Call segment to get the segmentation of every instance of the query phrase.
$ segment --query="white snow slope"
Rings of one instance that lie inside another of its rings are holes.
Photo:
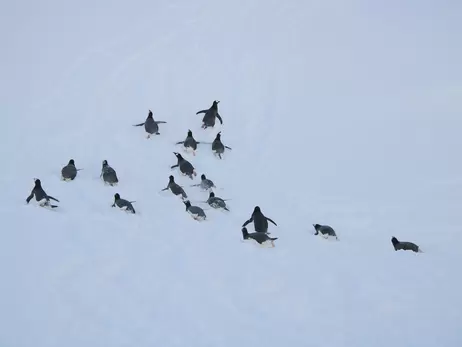
[[[0,347],[204,346],[352,346],[424,346],[462,346],[461,262],[462,224],[460,219],[462,186],[460,157],[462,96],[461,3],[456,1],[246,1],[178,0],[174,1],[13,1],[1,4],[0,110],[1,130]],[[232,148],[221,161],[213,156],[209,145],[201,146],[196,157],[186,157],[219,186],[217,195],[229,199],[230,213],[207,209],[208,221],[197,222],[187,214],[181,201],[169,192],[159,193],[172,173],[196,203],[208,195],[188,185],[195,183],[170,168],[188,129],[200,140],[211,141],[219,130],[224,143]],[[272,236],[279,237],[274,248],[263,248],[242,241],[241,226],[258,204],[279,226],[269,225]],[[51,211],[24,202],[37,176],[47,192],[60,200],[59,209]],[[194,113],[209,107],[214,99],[220,100],[219,109],[225,123],[207,131],[200,129],[202,116]],[[160,136],[147,140],[143,129],[131,126],[145,120],[149,108],[153,110],[155,119],[169,122],[160,126]],[[104,158],[116,169],[121,182],[118,187],[104,186],[99,177]],[[60,182],[60,170],[72,157],[83,170],[72,183]],[[425,253],[395,252],[390,241],[392,236],[419,244]],[[340,236],[337,242],[314,236],[312,223],[330,224]],[[110,207],[115,193],[135,202],[136,216]]]

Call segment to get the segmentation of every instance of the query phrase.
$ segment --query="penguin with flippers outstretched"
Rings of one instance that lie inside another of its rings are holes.
[[[167,122],[163,121],[155,121],[153,118],[153,114],[151,110],[149,110],[149,113],[145,122],[134,125],[132,125],[136,127],[144,125],[146,133],[147,132],[148,133],[147,138],[151,138],[149,137],[154,134],[156,135],[160,135],[159,131],[159,127],[158,124],[164,124]]]
[[[191,130],[188,130],[187,136],[185,140],[177,142],[176,144],[183,144],[185,150],[192,149],[193,154],[195,157],[195,152],[197,149],[197,145],[201,143],[197,141],[194,138]]]
[[[196,115],[201,113],[205,113],[205,114],[202,121],[203,123],[202,128],[205,129],[209,127],[214,127],[216,120],[217,117],[221,124],[223,124],[222,118],[221,117],[218,112],[218,104],[220,101],[215,100],[210,108],[206,110],[202,110],[197,112]]]
[[[221,160],[222,158],[222,154],[224,153],[225,149],[225,148],[231,150],[231,148],[227,146],[224,145],[221,141],[221,132],[217,132],[219,133],[216,136],[216,137],[212,143],[212,150],[216,156],[217,155]]]
[[[208,204],[213,208],[217,209],[221,208],[229,212],[229,210],[224,199],[215,196],[214,192],[210,192],[208,200],[205,202]]]
[[[242,226],[243,227],[247,226],[249,223],[253,222],[254,224],[254,228],[255,232],[268,233],[268,221],[269,221],[276,226],[278,225],[271,219],[270,218],[263,215],[259,206],[256,206],[252,214],[250,219],[245,222]]]
[[[50,204],[50,200],[55,200],[53,201],[60,202],[57,199],[47,194],[42,187],[40,179],[35,179],[35,184],[30,194],[26,199],[27,205],[35,195],[36,202],[37,201],[41,207],[48,207],[55,208],[59,206]]]
[[[201,177],[201,183],[193,185],[191,186],[193,187],[199,186],[202,190],[207,191],[213,188],[217,188],[216,187],[213,181],[207,178],[205,174],[202,174]]]
[[[166,188],[165,188],[160,191],[165,191],[169,189],[170,189],[173,194],[177,196],[180,195],[181,195],[183,199],[187,199],[187,195],[182,187],[177,184],[174,180],[174,176],[170,174],[169,178],[169,182]]]

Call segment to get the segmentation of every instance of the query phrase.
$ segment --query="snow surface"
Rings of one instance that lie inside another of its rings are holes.
[[[1,162],[0,317],[0,347],[185,346],[357,346],[462,346],[461,223],[462,166],[460,162],[462,94],[461,1],[307,1],[281,0],[215,1],[210,0],[140,1],[83,1],[14,1],[2,3],[0,25],[2,52],[0,59]],[[185,211],[183,203],[169,192],[159,193],[172,173],[196,204],[208,195],[191,186],[203,172],[218,185],[217,195],[229,199],[230,213],[207,209],[208,221],[196,222]],[[169,169],[188,129],[192,130],[197,140],[211,141],[220,129],[223,142],[232,148],[221,161],[213,157],[209,146],[201,145],[196,157],[187,156],[199,171],[194,182]],[[273,249],[242,242],[240,227],[258,204],[279,226],[269,225],[272,236],[279,237]],[[59,210],[49,211],[25,202],[37,176],[47,192],[60,200]],[[225,123],[204,131],[197,111],[209,107],[214,99],[220,100],[219,109]],[[169,122],[160,126],[160,136],[147,140],[143,129],[131,126],[144,120],[151,108],[155,119]],[[105,186],[98,178],[104,158],[115,168],[121,181],[118,187]],[[340,238],[337,242],[314,237],[312,223],[332,225]],[[82,170],[74,182],[61,182],[60,170],[72,157]],[[426,253],[394,252],[389,238],[416,242]],[[115,193],[135,202],[136,216],[110,207]]]

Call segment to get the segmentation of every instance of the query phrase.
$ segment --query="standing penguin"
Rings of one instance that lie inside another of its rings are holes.
[[[205,174],[202,174],[201,177],[201,183],[193,185],[192,186],[192,187],[199,186],[203,191],[209,190],[212,188],[216,188],[216,187],[212,180],[206,178]]]
[[[189,200],[185,201],[184,202],[184,203],[186,207],[186,211],[196,220],[204,220],[206,219],[206,215],[203,209],[197,206],[192,206]]]
[[[418,247],[415,243],[409,242],[405,242],[399,241],[396,237],[392,237],[391,241],[395,250],[395,251],[400,250],[410,250],[417,253],[418,252],[423,253],[419,246]]]
[[[196,115],[201,113],[205,113],[205,114],[202,121],[203,123],[202,128],[205,129],[208,127],[214,127],[216,120],[217,117],[221,124],[223,124],[222,118],[221,117],[218,112],[218,103],[221,102],[215,100],[210,108],[206,110],[202,110],[197,112]]]
[[[103,160],[102,165],[102,171],[100,176],[106,184],[113,186],[118,184],[118,178],[116,172],[113,168],[109,166],[107,160]]]
[[[314,235],[318,235],[319,233],[325,238],[331,237],[335,237],[338,241],[338,238],[333,228],[327,225],[313,224],[313,228],[314,227],[316,232],[315,233]]]
[[[177,164],[170,167],[173,169],[177,167],[179,167],[180,172],[185,175],[186,175],[192,179],[193,179],[193,175],[196,176],[197,174],[192,164],[188,161],[183,158],[181,154],[174,152],[173,152],[177,158],[178,160]]]
[[[163,121],[155,121],[153,118],[153,114],[151,110],[149,110],[149,113],[145,122],[134,125],[135,127],[142,126],[144,125],[146,133],[147,132],[148,133],[147,138],[151,138],[149,137],[154,134],[156,135],[160,135],[159,131],[158,133],[159,128],[158,124],[164,124],[167,122]]]
[[[259,206],[256,206],[252,214],[250,219],[245,222],[242,226],[243,228],[247,225],[252,222],[254,223],[254,228],[255,232],[268,233],[268,221],[269,221],[276,226],[278,225],[271,219],[263,215]]]
[[[225,200],[221,198],[215,196],[214,192],[210,192],[208,200],[206,202],[213,208],[217,209],[221,208],[227,211],[229,211],[229,209],[227,208]]]
[[[166,188],[165,188],[160,191],[165,191],[168,189],[170,189],[173,194],[177,196],[180,195],[181,195],[183,199],[187,199],[187,195],[182,187],[177,184],[174,180],[174,176],[170,174],[169,178],[169,182]]]
[[[74,160],[72,158],[67,165],[62,168],[61,173],[61,179],[65,181],[67,181],[74,180],[77,174],[77,172],[81,170],[82,169],[76,169]]]
[[[194,157],[195,156],[195,152],[197,148],[197,144],[200,144],[200,142],[196,141],[194,138],[191,130],[188,130],[187,136],[185,140],[183,141],[178,142],[175,144],[183,144],[185,150],[192,149],[193,153]]]
[[[273,238],[269,236],[265,233],[256,232],[252,233],[248,233],[248,230],[244,227],[242,227],[242,232],[244,241],[245,240],[252,239],[254,240],[261,245],[262,245],[269,241],[271,243],[272,247],[276,247],[275,246],[273,242],[279,238]]]
[[[224,153],[225,149],[226,148],[231,150],[231,148],[227,146],[223,145],[223,144],[221,141],[221,132],[219,132],[216,136],[216,137],[212,143],[212,150],[216,156],[217,154],[221,160],[222,158],[222,156],[220,156]]]
[[[121,198],[118,192],[114,196],[114,202],[112,206],[113,207],[117,206],[120,209],[135,214],[135,209],[134,209],[132,204],[134,201],[131,202]]]
[[[35,179],[35,185],[31,192],[31,193],[26,199],[27,205],[35,195],[36,202],[37,201],[41,207],[45,207],[45,206],[53,208],[59,207],[58,206],[50,204],[50,200],[55,200],[53,201],[60,202],[57,199],[47,194],[42,187],[40,179]]]

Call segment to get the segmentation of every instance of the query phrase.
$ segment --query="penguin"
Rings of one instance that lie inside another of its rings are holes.
[[[252,222],[254,223],[254,228],[255,232],[268,233],[268,221],[269,221],[276,226],[278,225],[273,221],[273,220],[268,217],[264,216],[259,206],[256,206],[252,214],[250,219],[245,222],[242,226],[243,228],[247,225]]]
[[[113,168],[109,166],[107,160],[103,160],[102,165],[102,171],[100,176],[106,184],[113,186],[118,184],[118,178],[116,172]]]
[[[222,118],[221,117],[218,112],[218,104],[220,101],[215,100],[210,108],[206,110],[202,110],[197,112],[196,115],[201,113],[205,113],[205,114],[202,121],[203,123],[202,128],[205,129],[209,127],[214,127],[216,119],[217,117],[221,124],[223,124]]]
[[[193,185],[192,186],[192,187],[199,186],[202,190],[207,191],[211,189],[212,188],[216,188],[216,187],[212,180],[206,178],[205,174],[202,174],[201,177],[201,183]]]
[[[177,196],[180,195],[181,195],[183,199],[187,199],[187,195],[182,187],[177,184],[174,180],[174,176],[170,174],[169,178],[169,182],[166,188],[165,188],[160,191],[165,191],[168,189],[170,189],[173,194]]]
[[[220,156],[224,153],[225,149],[230,149],[231,151],[231,148],[227,146],[224,146],[222,142],[221,141],[221,132],[218,132],[217,136],[216,134],[216,137],[212,143],[212,150],[216,156],[217,154],[219,158],[222,159],[222,156]]]
[[[58,206],[50,204],[50,200],[55,200],[53,201],[60,202],[57,199],[47,194],[42,187],[40,179],[35,179],[35,185],[31,192],[31,193],[26,199],[27,205],[35,195],[36,202],[37,201],[41,207],[45,207],[45,206],[53,208],[59,207]]]
[[[320,233],[324,238],[328,238],[329,236],[334,237],[337,239],[339,239],[338,238],[333,228],[327,225],[313,224],[313,226],[315,229],[316,230],[314,235],[318,235]]]
[[[277,237],[271,237],[264,233],[256,232],[252,233],[248,233],[248,231],[246,227],[242,227],[242,232],[244,241],[245,240],[252,239],[261,245],[265,244],[269,241],[270,242],[272,247],[275,247],[274,242],[274,241],[278,239]]]
[[[226,205],[225,200],[221,198],[215,196],[214,192],[210,192],[208,200],[206,202],[213,208],[217,209],[221,208],[229,212],[229,210]]]
[[[62,168],[61,173],[61,179],[65,181],[67,181],[74,180],[77,174],[77,172],[81,170],[82,169],[76,169],[74,160],[72,158],[67,165]]]
[[[197,206],[192,206],[189,200],[187,200],[182,203],[184,203],[186,207],[186,211],[196,220],[204,220],[206,219],[206,215],[203,209]]]
[[[395,250],[395,251],[402,250],[410,250],[414,252],[419,253],[417,252],[423,253],[419,246],[411,242],[407,242],[397,241],[399,240],[395,237],[392,237],[391,241]]]
[[[194,138],[191,130],[188,130],[187,136],[185,140],[183,141],[178,142],[175,144],[183,144],[185,150],[192,149],[193,153],[194,157],[195,156],[195,152],[197,148],[197,144],[200,144],[200,142],[196,141]]]
[[[145,125],[144,126],[147,133],[147,138],[151,138],[149,137],[154,134],[156,135],[160,135],[159,131],[159,127],[158,124],[164,124],[167,122],[163,121],[155,121],[153,118],[153,114],[151,110],[149,110],[149,113],[145,122],[134,125],[132,125],[136,127]]]
[[[113,207],[117,206],[118,207],[123,210],[135,214],[135,208],[134,210],[132,203],[135,201],[131,201],[131,202],[121,198],[118,192],[114,196],[114,202],[112,206]]]
[[[171,166],[171,170],[177,167],[179,167],[180,172],[184,175],[186,175],[192,179],[193,179],[193,175],[196,176],[197,174],[192,164],[188,161],[183,158],[181,154],[174,152],[173,152],[177,158],[179,162],[175,165]]]

